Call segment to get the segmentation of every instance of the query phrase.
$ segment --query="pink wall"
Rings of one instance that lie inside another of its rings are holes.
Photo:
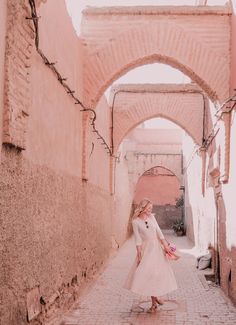
[[[178,178],[175,176],[142,176],[139,180],[135,191],[134,202],[139,203],[142,199],[146,197],[150,199],[155,205],[161,205],[170,204],[174,205],[176,203],[175,199],[179,197],[180,193],[179,189],[180,185]]]
[[[88,146],[88,181],[93,184],[109,192],[109,188],[110,182],[109,183],[110,170],[110,157],[105,148],[102,144],[101,140],[97,139],[97,135],[93,131],[92,127],[89,122],[87,128],[87,133],[90,133],[89,141]],[[96,108],[97,119],[96,120],[96,127],[104,138],[108,145],[110,145],[110,110],[105,95],[100,100]],[[97,167],[99,163],[99,168]]]
[[[0,146],[2,142],[2,126],[3,108],[3,101],[4,81],[4,71],[5,45],[6,25],[7,2],[6,0],[2,0],[1,2],[0,0]],[[1,152],[0,154],[0,159],[1,157]]]
[[[127,237],[127,233],[131,230],[130,221],[130,217],[131,209],[134,197],[134,193],[139,177],[147,170],[159,164],[154,163],[158,160],[163,165],[171,165],[170,169],[175,168],[181,179],[181,165],[179,162],[179,157],[181,154],[181,142],[182,134],[181,130],[169,130],[145,129],[137,128],[131,131],[128,136],[119,148],[120,158],[115,164],[114,197],[114,208],[112,226],[113,224],[113,234],[114,244],[119,245],[123,243]],[[141,195],[150,196],[155,200],[156,184],[153,185],[150,193],[149,182],[148,187],[149,192]],[[138,158],[135,154],[136,152],[141,153],[147,152],[148,154]],[[172,189],[177,184],[169,184]],[[157,192],[158,202],[161,194]],[[164,153],[158,159],[158,153]],[[180,195],[175,193],[173,196],[177,197]],[[179,156],[172,156],[173,153]],[[171,202],[172,198],[166,202]],[[177,186],[177,190],[178,192],[179,184]],[[155,191],[152,190],[154,185]],[[174,157],[173,159],[169,157]]]
[[[114,194],[114,209],[112,223],[113,244],[120,245],[127,239],[127,234],[128,224],[130,217],[131,209],[133,198],[133,188],[130,183],[129,176],[129,172],[127,162],[123,155],[124,153],[123,151],[119,161],[116,162],[115,167],[115,176],[113,188]]]
[[[73,26],[66,7],[65,0],[51,0],[46,2],[46,4],[42,4],[38,10],[38,13],[41,17],[39,21],[40,35],[40,47],[47,55],[51,61],[56,62],[56,66],[62,74],[62,76],[67,78],[67,82],[80,98],[82,93],[81,83],[82,79],[82,64],[83,54],[80,47],[80,43]]]
[[[99,152],[92,157],[95,174],[91,174],[91,183],[82,182],[81,176],[82,162],[82,122],[84,114],[64,90],[53,73],[42,61],[41,57],[34,49],[30,61],[30,104],[26,130],[26,150],[19,152],[11,147],[3,146],[0,172],[1,186],[1,205],[0,222],[4,228],[4,238],[2,260],[6,277],[5,283],[0,285],[0,290],[4,290],[4,297],[0,306],[4,324],[27,324],[27,295],[35,288],[39,286],[40,294],[45,298],[48,308],[50,300],[50,317],[57,305],[69,306],[80,293],[78,287],[95,273],[108,257],[111,246],[111,197],[108,191],[108,156],[101,145],[95,145]],[[82,91],[82,54],[80,41],[73,28],[63,0],[50,0],[40,6],[37,14],[41,16],[39,25],[40,37],[40,47],[51,62],[58,61],[56,65],[62,76],[68,78],[68,83],[80,98]],[[107,121],[107,106],[101,108],[102,113],[99,117],[99,127],[108,135],[109,125],[102,127]],[[32,323],[45,323],[45,313],[38,316],[41,319]],[[71,281],[76,278],[78,281],[77,285]],[[59,291],[60,296],[55,303]],[[102,167],[98,168],[104,160]]]
[[[75,175],[81,175],[82,133],[82,114],[79,105],[75,105],[73,101],[60,84],[55,76],[43,62],[39,54],[35,52],[32,59],[31,74],[31,91],[32,95],[31,104],[31,108],[29,114],[28,128],[26,134],[27,140],[25,157],[35,163],[46,166]],[[58,1],[53,0],[39,6],[38,13],[41,17],[39,24],[39,32],[40,48],[51,62],[57,62],[56,66],[60,72],[62,76],[68,78],[67,82],[72,89],[76,91],[76,95],[80,98],[82,91],[82,73],[81,60],[82,54],[80,42],[76,35],[63,0]],[[55,16],[55,5],[57,9]]]
[[[177,125],[177,129],[148,129],[136,128],[130,132],[127,136],[129,138],[135,141],[139,144],[154,145],[160,144],[169,145],[180,145],[182,140],[182,131]]]
[[[231,86],[231,95],[233,91],[233,89],[236,89],[236,0],[232,0],[233,13],[231,22],[232,24],[232,31],[231,38],[232,36],[231,43]]]

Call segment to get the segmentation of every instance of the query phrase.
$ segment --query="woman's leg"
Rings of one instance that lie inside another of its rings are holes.
[[[157,308],[156,296],[155,298],[155,296],[151,296],[152,302],[152,304],[148,311],[150,313],[155,312]]]
[[[157,297],[154,297],[157,304],[162,305],[164,304],[164,301],[161,299]]]
[[[153,296],[151,296],[152,302],[152,306],[155,305],[156,305],[157,301],[157,297]]]

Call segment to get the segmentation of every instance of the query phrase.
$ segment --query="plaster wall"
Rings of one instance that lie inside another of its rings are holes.
[[[132,205],[135,193],[137,183],[141,175],[150,168],[160,165],[167,168],[168,167],[174,169],[181,178],[181,139],[182,135],[180,130],[159,130],[139,129],[135,128],[124,140],[120,146],[118,152],[120,156],[115,165],[115,178],[113,191],[114,195],[113,233],[114,239],[114,245],[120,245],[127,237],[130,233],[130,220],[132,212]],[[176,153],[172,158],[168,158],[168,153]],[[155,190],[151,191],[153,196],[155,196],[156,186],[155,184]],[[141,156],[136,156],[135,152],[141,154]],[[163,152],[163,157],[157,154]],[[175,144],[171,146],[171,144],[174,139]],[[178,186],[179,188],[179,180],[177,180]]]
[[[129,180],[129,176],[128,163],[124,156],[125,152],[122,152],[119,162],[116,162],[115,167],[115,176],[113,192],[114,192],[114,204],[113,223],[112,221],[113,227],[113,243],[115,246],[120,245],[126,240],[128,235],[129,225],[131,215],[132,201],[133,201],[134,189],[132,185]]]
[[[231,25],[231,76],[230,89],[232,95],[234,89],[236,89],[236,72],[235,74],[236,68],[236,0],[231,0],[232,6],[233,12],[232,10]]]
[[[233,111],[231,118],[230,162],[230,170],[229,183],[222,185],[222,196],[219,196],[218,202],[219,224],[220,265],[222,286],[226,294],[228,294],[236,303],[236,271],[235,273],[236,265],[236,223],[235,218],[236,210],[235,193],[236,175],[236,171],[234,167],[236,162],[236,152],[235,147],[236,143],[235,139],[236,125],[234,118],[235,111]],[[231,0],[233,11],[231,22],[232,31],[231,36],[231,94],[235,93],[234,89],[236,88],[236,0]]]
[[[30,160],[34,163],[47,166],[59,171],[63,171],[77,176],[81,175],[82,131],[82,116],[79,105],[74,105],[74,101],[66,92],[53,73],[44,63],[36,51],[34,51],[32,56],[30,74],[31,106],[29,114],[26,136],[26,145],[27,149],[24,153],[25,158]],[[68,84],[76,91],[76,95],[80,96],[82,85],[82,68],[80,63],[82,59],[82,52],[79,40],[75,33],[69,17],[63,0],[57,1],[53,0],[41,5],[37,12],[41,17],[39,27],[39,47],[49,59],[52,62],[57,62],[56,65],[62,76],[68,78]],[[57,8],[57,15],[55,15],[55,5]],[[60,32],[61,38],[57,37]],[[63,21],[63,28],[62,26],[61,21]]]
[[[236,151],[235,149],[236,143],[234,135],[236,131],[236,124],[233,120],[231,128],[231,136],[230,173],[229,182],[222,185],[222,195],[220,195],[217,201],[218,203],[219,225],[219,242],[220,258],[221,280],[222,286],[226,294],[228,294],[236,303],[236,271],[235,273],[236,265],[236,222],[235,217],[236,211],[235,192],[236,176],[236,172],[234,167],[236,162]],[[231,271],[231,281],[229,279]]]
[[[39,293],[46,303],[45,308],[41,306],[44,312],[30,323],[37,325],[39,321],[45,323],[45,316],[49,319],[60,308],[67,308],[79,297],[81,285],[91,278],[109,255],[111,227],[110,222],[110,203],[105,192],[89,185],[85,190],[78,176],[56,171],[48,167],[33,164],[17,153],[10,150],[3,150],[3,156],[0,175],[1,183],[1,209],[0,213],[1,223],[4,230],[4,235],[1,241],[1,264],[3,268],[0,279],[1,313],[2,324],[11,325],[27,325],[27,307],[26,303],[27,297],[35,288],[39,288]],[[97,202],[96,207],[93,202]]]
[[[192,156],[194,146],[191,140],[187,136],[184,140],[183,148],[184,162],[185,207],[185,222],[187,230],[187,235],[190,240],[193,241],[199,250],[204,253],[206,251],[209,241],[213,244],[215,243],[215,239],[214,235],[216,218],[216,213],[214,193],[212,185],[208,185],[203,196],[202,187],[202,157],[197,153]],[[206,184],[204,184],[205,188]]]
[[[182,140],[182,131],[179,129],[158,129],[151,129],[135,128],[134,130],[130,132],[126,138],[135,141],[137,145],[139,145],[144,144],[149,146],[152,145],[156,145],[160,144],[165,145],[177,145],[181,146]]]
[[[110,167],[111,159],[109,153],[106,151],[101,139],[99,139],[96,133],[92,132],[92,126],[90,125],[90,121],[88,121],[87,131],[90,135],[88,145],[88,153],[87,151],[88,159],[88,182],[93,184],[109,192],[110,190],[109,186],[110,184],[109,178],[110,176]],[[96,108],[96,127],[107,143],[110,147],[110,110],[107,101],[104,95],[99,102]]]
[[[175,199],[179,198],[180,194],[180,190],[179,189],[180,185],[179,181],[176,176],[161,176],[163,175],[155,176],[147,176],[143,175],[139,180],[136,186],[134,199],[134,203],[137,204],[144,198],[147,197],[152,201],[154,205],[167,205],[165,204],[175,205],[176,201]]]
[[[5,53],[5,44],[6,30],[7,10],[7,2],[8,1],[4,0],[0,2],[0,145],[2,142],[2,121],[3,117],[4,97],[4,73]],[[1,155],[0,158],[1,160]]]
[[[56,77],[33,48],[31,53],[29,70],[29,102],[27,122],[24,129],[25,143],[25,150],[21,151],[9,145],[4,145],[2,149],[3,158],[0,170],[0,190],[2,194],[0,200],[0,222],[3,226],[4,232],[1,238],[1,267],[0,288],[2,325],[27,325],[27,297],[37,288],[47,305],[38,307],[43,311],[30,323],[34,325],[45,322],[45,316],[49,320],[59,308],[68,308],[79,295],[82,284],[89,280],[107,258],[111,247],[111,198],[107,188],[107,177],[102,184],[92,174],[91,183],[82,182],[82,134],[83,114],[58,81]],[[39,27],[40,37],[40,47],[51,62],[55,62],[58,69],[79,98],[83,84],[81,63],[83,55],[80,42],[73,29],[63,0],[52,0],[38,7],[38,15],[41,16]],[[40,303],[37,298],[34,303]],[[103,159],[104,155],[97,154]]]
[[[159,168],[158,171],[159,175],[156,176],[152,175],[147,176],[145,175],[141,176],[138,181],[135,189],[134,200],[134,204],[138,204],[143,198],[148,198],[152,201],[153,205],[153,211],[156,215],[157,220],[159,225],[162,229],[171,229],[173,224],[174,220],[181,217],[181,209],[178,209],[175,207],[176,201],[180,196],[181,193],[180,188],[180,183],[177,177],[175,176],[169,171],[163,168]],[[169,174],[167,176],[161,174]]]

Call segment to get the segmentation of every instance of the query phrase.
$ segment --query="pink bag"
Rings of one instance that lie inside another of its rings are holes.
[[[166,257],[171,260],[177,260],[181,257],[176,253],[176,246],[173,244],[171,244],[169,243],[170,252],[166,253]]]

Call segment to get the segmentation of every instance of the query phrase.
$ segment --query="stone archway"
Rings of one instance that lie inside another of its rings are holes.
[[[131,188],[136,186],[138,180],[146,171],[156,167],[157,166],[161,168],[165,168],[171,171],[177,178],[181,185],[182,181],[182,154],[177,154],[165,153],[161,154],[149,153],[151,154],[143,153],[131,152],[127,153],[126,157],[129,161],[133,161],[133,163],[129,165],[128,174],[129,172],[129,179],[131,184]]]
[[[173,224],[174,220],[182,217],[182,208],[177,208],[176,205],[177,200],[181,197],[181,193],[180,188],[181,183],[174,173],[169,169],[165,167],[155,166],[150,169],[145,171],[138,180],[135,189],[133,202],[135,206],[145,197],[149,198],[153,204],[153,211],[156,215],[156,217],[161,228],[166,229],[171,229]]]
[[[119,85],[113,88],[113,98],[111,106],[114,112],[113,117],[114,123],[113,136],[114,152],[116,152],[121,142],[128,132],[144,121],[154,117],[162,117],[170,120],[178,125],[188,133],[192,137],[196,144],[201,145],[204,135],[207,131],[209,122],[208,119],[206,100],[205,96],[200,92],[199,88],[192,84],[184,85],[172,85],[166,84],[164,85]]]
[[[159,62],[168,64],[182,71],[198,84],[208,95],[214,101],[222,101],[228,97],[229,91],[230,35],[230,22],[231,9],[224,7],[213,7],[209,8],[184,6],[176,8],[164,7],[125,7],[103,8],[90,8],[84,11],[82,26],[82,36],[86,58],[84,62],[84,98],[87,103],[94,106],[109,85],[121,75],[134,68],[148,63]]]

